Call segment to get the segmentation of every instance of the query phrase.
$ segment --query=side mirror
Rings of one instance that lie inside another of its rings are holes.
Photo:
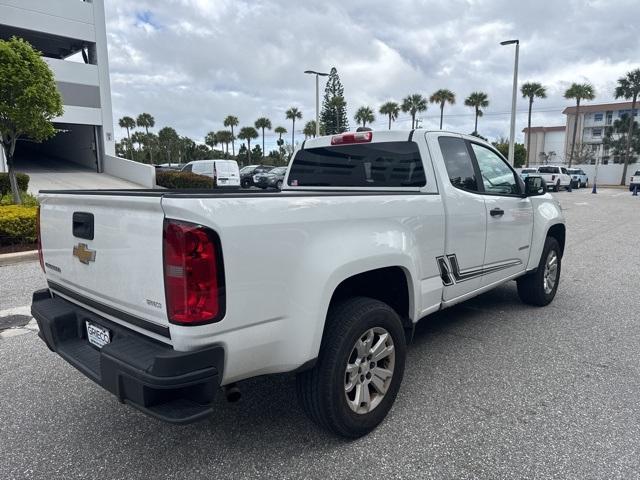
[[[547,192],[547,187],[545,182],[543,178],[538,176],[528,176],[525,180],[525,196],[536,196],[543,195]]]

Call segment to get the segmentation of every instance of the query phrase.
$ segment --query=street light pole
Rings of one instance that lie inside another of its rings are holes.
[[[310,70],[307,70],[303,73],[307,74],[311,74],[315,75],[316,85],[316,137],[320,136],[319,113],[319,76],[327,76],[330,74],[326,73],[318,72]]]
[[[515,44],[515,56],[514,67],[513,84],[512,101],[511,112],[510,133],[509,140],[508,161],[513,167],[514,163],[514,151],[515,129],[516,103],[517,99],[517,83],[518,73],[519,51],[519,40],[517,39],[500,42],[501,46]]]

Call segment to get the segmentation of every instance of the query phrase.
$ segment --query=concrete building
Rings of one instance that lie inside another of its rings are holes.
[[[530,132],[528,128],[523,129],[525,136],[525,146],[527,145],[528,137],[531,136],[530,150],[528,154],[529,165],[539,165],[555,163],[564,163],[565,137],[566,126],[552,126],[550,127],[532,127]]]
[[[105,17],[103,0],[0,0],[0,39],[7,39],[13,36],[25,39],[40,51],[53,72],[60,92],[63,98],[64,114],[53,121],[59,133],[50,140],[40,143],[21,141],[16,149],[16,169],[31,174],[43,172],[49,176],[57,171],[68,173],[76,168],[83,172],[103,173],[149,187],[155,185],[155,174],[148,165],[134,165],[130,162],[116,157],[109,73]],[[105,179],[93,176],[100,183]],[[5,162],[0,161],[0,170]]]
[[[576,106],[565,108],[562,113],[566,115],[565,158],[569,159],[573,132],[577,124],[576,145],[574,155],[583,163],[606,165],[610,163],[620,163],[625,160],[614,154],[603,144],[606,128],[612,126],[615,121],[625,115],[631,115],[632,102],[618,102],[620,103],[597,104],[581,105],[580,114],[576,120]],[[638,113],[637,107],[633,114],[636,121]]]

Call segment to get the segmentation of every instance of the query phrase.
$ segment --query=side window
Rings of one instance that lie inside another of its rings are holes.
[[[465,141],[460,138],[441,136],[438,140],[441,149],[448,175],[453,186],[465,190],[477,192],[478,188],[475,169]]]
[[[563,174],[568,174],[567,170],[565,169],[567,168],[562,167],[561,170]]]
[[[192,172],[193,164],[187,164],[182,170],[182,171],[187,172]]]
[[[472,143],[472,147],[478,163],[484,187],[486,193],[502,195],[519,194],[520,190],[516,179],[514,173],[503,159],[494,152],[483,146]]]

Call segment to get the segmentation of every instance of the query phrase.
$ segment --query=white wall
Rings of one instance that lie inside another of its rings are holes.
[[[608,164],[606,165],[598,165],[597,178],[597,184],[602,185],[619,185],[623,169],[623,164]],[[593,184],[595,177],[595,165],[589,165],[573,165],[572,168],[580,168],[588,175],[590,184]],[[640,164],[638,163],[628,164],[626,179],[625,177],[625,185],[629,185],[629,180],[636,170],[640,170]]]
[[[145,188],[156,188],[155,166],[141,163],[109,155],[105,155],[104,162],[104,173],[138,184]]]

